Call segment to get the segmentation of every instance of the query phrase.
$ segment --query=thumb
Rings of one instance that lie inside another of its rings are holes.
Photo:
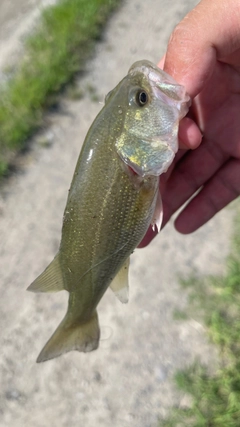
[[[226,56],[233,52],[238,40],[239,44],[239,26],[240,10],[239,3],[234,0],[220,0],[216,1],[202,0],[176,27],[170,38],[166,54],[164,70],[175,78],[177,81],[185,86],[187,91],[192,98],[196,96],[203,88],[205,84],[212,74],[216,60]]]

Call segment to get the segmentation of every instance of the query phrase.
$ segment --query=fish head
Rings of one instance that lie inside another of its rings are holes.
[[[127,75],[114,90],[109,93],[106,98],[106,104],[109,103],[117,105],[118,113],[122,115],[121,120],[121,130],[116,137],[115,144],[118,154],[124,162],[137,174],[142,177],[150,175],[157,176],[166,171],[172,162],[178,149],[178,133],[179,121],[187,114],[190,104],[190,98],[186,93],[185,88],[177,83],[173,78],[150,62],[145,60],[134,63],[130,69]]]

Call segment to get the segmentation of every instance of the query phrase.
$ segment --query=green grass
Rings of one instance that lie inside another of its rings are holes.
[[[67,83],[71,80],[76,73],[84,69],[84,64],[92,49],[95,40],[99,38],[104,24],[112,10],[119,4],[121,0],[61,0],[55,5],[43,10],[38,28],[26,41],[24,57],[12,76],[8,79],[8,83],[0,88],[0,175],[3,175],[14,152],[25,147],[27,138],[41,125],[44,110],[51,105],[52,95],[57,92]]]
[[[207,368],[197,362],[184,371],[177,372],[175,379],[178,388],[191,397],[192,405],[188,408],[173,408],[170,417],[166,420],[159,423],[160,427],[181,427],[185,426],[198,427],[240,427],[240,421],[240,219],[239,215],[240,209],[238,205],[235,226],[235,236],[233,240],[231,253],[227,259],[226,274],[218,277],[205,277],[201,279],[193,276],[182,284],[189,287],[190,295],[190,302],[188,312],[192,317],[197,314],[204,317],[210,339],[219,348],[219,364],[214,375],[210,375]]]

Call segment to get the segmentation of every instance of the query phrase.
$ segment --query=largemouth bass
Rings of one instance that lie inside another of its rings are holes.
[[[140,61],[133,64],[127,75],[106,97],[104,106],[89,129],[76,166],[63,218],[62,237],[58,253],[48,267],[27,289],[34,292],[55,292],[65,289],[70,293],[67,313],[57,329],[40,353],[37,362],[48,360],[72,350],[88,352],[98,348],[100,333],[96,308],[109,285],[122,302],[128,301],[128,271],[130,255],[143,238],[150,224],[160,230],[162,213],[161,200],[159,192],[159,176],[168,169],[173,160],[178,147],[178,126],[181,119],[188,112],[189,98],[183,86],[179,85],[168,75],[148,61]]]

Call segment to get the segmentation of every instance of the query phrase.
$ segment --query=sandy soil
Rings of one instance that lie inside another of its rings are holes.
[[[38,295],[25,292],[26,288],[51,260],[58,248],[63,211],[75,163],[85,135],[93,119],[102,105],[90,99],[89,85],[94,87],[100,100],[126,73],[130,65],[136,60],[145,58],[157,62],[163,53],[169,36],[174,26],[196,2],[192,0],[147,0],[130,0],[112,18],[105,32],[104,40],[97,45],[95,57],[87,63],[87,73],[77,82],[85,92],[84,98],[75,102],[63,96],[59,111],[50,113],[46,117],[48,126],[34,138],[32,149],[24,158],[19,172],[12,176],[0,191],[0,285],[1,289],[0,310],[0,427],[62,427],[66,426],[103,427],[151,427],[156,425],[157,418],[166,416],[169,406],[186,404],[186,397],[179,395],[172,381],[172,374],[178,369],[188,365],[197,357],[214,368],[216,357],[214,349],[208,344],[203,325],[192,319],[185,321],[173,321],[173,312],[177,309],[186,309],[187,295],[179,285],[178,275],[188,275],[193,269],[199,274],[216,273],[222,271],[223,260],[228,252],[232,210],[225,210],[196,233],[189,236],[182,236],[175,231],[171,222],[147,249],[136,251],[132,257],[130,279],[130,301],[125,307],[108,290],[99,307],[102,336],[100,347],[97,351],[87,355],[73,352],[44,364],[36,364],[35,359],[44,344],[65,314],[68,293]],[[1,49],[9,43],[17,49],[18,45],[2,29],[12,25],[13,20],[21,26],[23,11],[25,20],[35,11],[37,1],[3,0],[0,5]],[[48,149],[41,146],[42,140],[50,142]]]

